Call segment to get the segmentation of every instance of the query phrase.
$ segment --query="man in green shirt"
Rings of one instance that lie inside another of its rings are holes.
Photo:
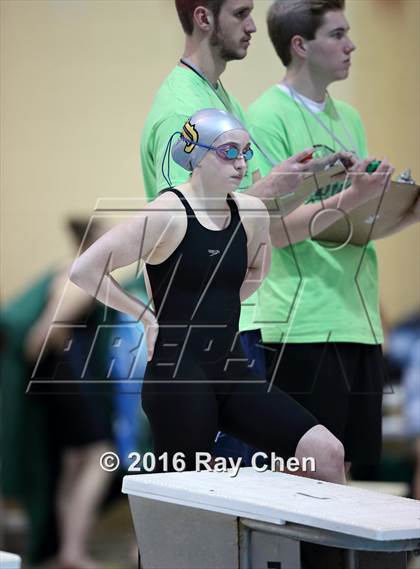
[[[156,95],[144,126],[141,139],[141,162],[146,195],[151,200],[168,185],[164,175],[163,160],[168,142],[172,134],[178,131],[193,113],[203,108],[219,108],[232,113],[246,126],[245,115],[238,101],[228,93],[221,84],[220,77],[229,61],[243,59],[246,55],[253,33],[257,30],[251,15],[254,0],[175,0],[176,8],[186,36],[186,42],[183,56],[161,85]],[[275,167],[266,178],[254,184],[254,195],[258,193],[261,198],[287,194],[299,186],[308,167],[301,162],[306,152],[299,152],[284,163]],[[188,173],[173,161],[170,161],[170,178],[174,186],[188,180]],[[241,188],[249,188],[253,183],[253,176],[258,170],[256,157],[251,162]]]
[[[350,244],[335,244],[313,240],[311,233],[321,220],[340,211],[349,212],[354,206],[352,193],[340,182],[319,191],[284,219],[287,233],[279,223],[272,222],[273,259],[271,271],[259,290],[257,308],[249,328],[259,326],[268,356],[270,381],[293,396],[344,443],[347,462],[372,463],[379,459],[381,447],[381,407],[384,373],[381,345],[383,338],[379,311],[377,258],[373,241],[362,247]],[[286,68],[284,80],[266,91],[250,106],[247,117],[255,137],[277,161],[281,161],[309,146],[322,145],[323,149],[349,151],[357,156],[366,169],[368,152],[362,121],[357,111],[348,104],[333,99],[326,91],[329,85],[348,76],[354,45],[348,36],[349,26],[344,14],[344,0],[276,0],[270,7],[267,18],[269,34],[275,49]],[[376,177],[362,172],[353,182],[353,186],[363,183],[382,185],[383,190],[394,170],[383,160]],[[260,166],[263,177],[270,171],[271,165],[262,159]]]

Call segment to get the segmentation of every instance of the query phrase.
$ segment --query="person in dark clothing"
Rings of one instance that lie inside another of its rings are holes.
[[[45,305],[26,335],[24,344],[27,363],[32,372],[28,393],[44,411],[48,429],[49,454],[56,459],[56,476],[50,490],[55,496],[54,512],[57,523],[57,548],[54,553],[55,563],[61,569],[98,569],[100,564],[89,556],[88,545],[91,530],[96,519],[99,508],[113,478],[100,467],[100,456],[113,447],[112,421],[109,398],[103,393],[98,393],[92,385],[88,387],[81,381],[83,368],[98,326],[97,307],[90,297],[68,282],[69,263],[65,263],[56,270],[50,281]],[[74,219],[67,223],[75,243],[85,249],[105,231],[97,221],[90,223],[82,219]],[[88,374],[94,373],[95,363],[91,361]],[[63,353],[67,354],[63,362]]]

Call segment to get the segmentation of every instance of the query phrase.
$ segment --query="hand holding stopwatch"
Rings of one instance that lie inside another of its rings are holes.
[[[337,166],[342,166],[347,170],[351,169],[357,162],[356,156],[351,152],[341,151],[337,151],[324,144],[314,144],[314,149],[311,155],[312,163],[311,161],[309,171],[316,172]],[[305,164],[309,161],[305,160]]]
[[[357,158],[354,153],[346,152],[339,152],[339,157],[337,161],[338,162],[342,164],[346,170],[349,170],[354,167],[354,166],[357,162]]]
[[[388,189],[394,169],[387,160],[380,161],[370,158],[360,162],[351,170],[352,184],[352,191],[358,195],[358,199],[362,203],[381,195]]]
[[[366,172],[370,174],[371,174],[377,171],[382,162],[378,160],[373,160],[367,165],[366,169]]]

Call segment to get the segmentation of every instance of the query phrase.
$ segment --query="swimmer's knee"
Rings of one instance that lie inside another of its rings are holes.
[[[341,483],[345,483],[345,477],[344,462],[345,454],[344,447],[340,440],[336,437],[327,429],[321,425],[317,425],[305,433],[298,443],[296,450],[296,455],[298,458],[305,457],[313,457],[315,462],[316,468],[311,477],[332,482]]]

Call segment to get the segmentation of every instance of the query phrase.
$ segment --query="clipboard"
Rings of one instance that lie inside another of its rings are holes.
[[[270,214],[275,216],[276,212],[280,216],[285,216],[297,207],[305,202],[310,195],[328,185],[333,184],[344,179],[347,174],[347,170],[340,161],[325,170],[325,160],[314,161],[311,164],[312,171],[308,172],[300,186],[295,191],[273,199],[263,200]]]
[[[344,215],[336,222],[312,238],[318,241],[325,241],[343,244],[348,243],[361,246],[365,245],[370,241],[378,238],[391,229],[407,214],[420,195],[420,187],[414,183],[393,181],[387,191],[379,196],[354,209],[350,214]]]

